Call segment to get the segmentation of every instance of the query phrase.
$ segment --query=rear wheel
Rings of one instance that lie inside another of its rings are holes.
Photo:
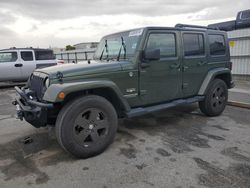
[[[205,114],[209,116],[217,116],[221,114],[224,110],[228,99],[228,91],[226,83],[222,80],[220,79],[216,79],[212,81],[207,91],[204,101],[199,102],[199,106],[201,111]]]
[[[56,124],[56,135],[59,143],[66,151],[79,158],[87,158],[101,153],[113,142],[117,129],[117,115],[115,110],[112,104],[103,97],[97,96],[92,95],[79,98],[71,102],[62,109],[58,116]]]

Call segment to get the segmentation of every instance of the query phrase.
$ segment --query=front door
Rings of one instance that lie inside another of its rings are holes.
[[[193,96],[197,94],[202,83],[207,73],[207,63],[205,49],[205,42],[206,38],[204,32],[190,32],[184,31],[186,32],[182,32],[183,52],[183,61],[182,65],[183,77],[183,82],[182,86],[183,90],[183,97],[189,97]]]
[[[0,52],[0,81],[15,81],[20,80],[21,76],[21,68],[22,64],[19,61],[18,55],[16,51],[10,51],[8,52]]]
[[[142,64],[143,64],[148,66],[141,66],[140,75],[140,80],[139,84],[140,88],[140,98],[143,105],[149,105],[172,100],[181,97],[181,77],[179,53],[179,40],[178,42],[179,35],[179,31],[173,31],[169,30],[165,31],[160,31],[157,30],[148,32],[147,39],[145,44],[144,51],[149,50],[160,49],[160,59],[151,61],[143,60]]]

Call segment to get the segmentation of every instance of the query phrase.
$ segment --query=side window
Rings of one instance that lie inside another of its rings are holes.
[[[55,59],[55,55],[54,55],[52,50],[38,50],[36,51],[35,52],[35,56],[36,60],[53,60]]]
[[[33,61],[33,55],[32,51],[22,51],[21,54],[21,58],[25,61]]]
[[[160,49],[160,55],[162,58],[167,57],[176,57],[176,39],[175,34],[171,33],[152,33],[154,34],[150,34],[148,40],[146,48],[147,50]]]
[[[250,10],[246,10],[248,11],[243,11],[241,14],[241,19],[245,20],[246,19],[250,19]]]
[[[209,41],[210,50],[210,54],[213,56],[220,55],[224,55],[226,52],[225,40],[223,35],[208,35]]]
[[[17,52],[0,52],[0,63],[11,62],[15,62],[17,59]]]
[[[205,54],[204,43],[204,38],[202,34],[193,34],[185,33],[187,34],[183,34],[184,48],[184,55],[187,56],[200,56]]]

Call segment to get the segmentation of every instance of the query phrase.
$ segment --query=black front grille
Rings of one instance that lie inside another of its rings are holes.
[[[35,92],[35,97],[36,95],[37,99],[42,100],[42,98],[44,94],[44,82],[45,78],[43,77],[37,76],[33,74],[30,79],[30,89]]]

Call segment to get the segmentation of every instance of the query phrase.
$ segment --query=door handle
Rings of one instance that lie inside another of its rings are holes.
[[[15,67],[22,67],[24,65],[20,63],[21,64],[15,64]]]
[[[199,61],[201,62],[198,62],[198,66],[201,66],[205,64],[207,62],[203,61]]]
[[[179,69],[180,68],[180,64],[179,64],[173,63],[175,64],[171,64],[170,67],[172,69]]]

